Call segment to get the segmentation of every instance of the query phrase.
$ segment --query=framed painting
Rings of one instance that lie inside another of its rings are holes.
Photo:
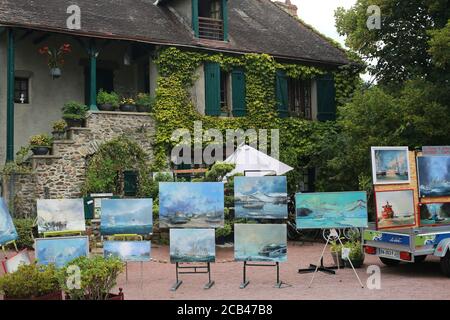
[[[285,176],[265,176],[261,177],[235,177],[234,181],[235,203],[235,216],[238,218],[263,219],[286,219],[288,215],[287,202],[287,180]]]
[[[357,191],[353,192],[298,193],[295,197],[296,211],[296,224],[298,229],[320,229],[343,228],[366,228],[368,224],[367,195],[365,191]]]
[[[450,156],[419,156],[417,160],[419,192],[420,197],[439,197],[450,196]]]
[[[0,245],[2,245],[14,240],[18,239],[18,235],[12,219],[7,205],[3,198],[0,198]]]
[[[84,204],[83,199],[37,199],[37,215],[38,229],[39,233],[50,232],[73,231],[85,231],[86,229],[85,225]]]
[[[31,260],[28,253],[27,249],[26,249],[19,252],[13,256],[8,258],[3,261],[2,260],[2,265],[5,272],[6,273],[12,273],[16,272],[21,265],[29,265],[31,264]]]
[[[101,204],[101,223],[100,230],[102,235],[131,234],[147,235],[152,233],[153,229],[153,203],[152,199],[102,199]]]
[[[205,262],[215,262],[215,229],[170,229],[170,257],[171,263],[184,263],[188,262],[192,263]]]
[[[83,256],[88,256],[89,252],[89,240],[87,236],[78,236],[76,237],[43,238],[35,239],[35,253],[37,262],[44,265],[53,264],[59,268],[63,267],[76,258]]]
[[[103,241],[104,256],[105,258],[112,257],[116,257],[126,262],[147,262],[151,260],[151,241]]]
[[[375,193],[375,197],[377,218],[376,221],[378,230],[385,229],[408,227],[416,225],[416,215],[414,201],[414,189],[406,189],[403,190],[379,191]]]
[[[375,185],[392,184],[409,184],[411,180],[410,177],[410,173],[409,154],[408,147],[372,147],[371,150],[372,160],[373,182]]]
[[[235,261],[249,261],[272,262],[287,262],[287,231],[286,224],[235,224]]]
[[[182,228],[218,228],[224,226],[224,184],[220,182],[208,182],[202,183],[159,183],[159,220],[161,228],[171,228],[175,227]]]
[[[437,202],[433,203],[423,203],[419,205],[420,215],[420,226],[433,226],[450,225],[450,202]]]

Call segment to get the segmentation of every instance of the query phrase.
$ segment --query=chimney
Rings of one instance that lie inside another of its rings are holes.
[[[290,0],[285,0],[284,2],[280,1],[275,1],[275,5],[276,4],[284,10],[290,14],[295,17],[298,17],[297,10],[298,12],[298,7],[290,2],[292,1]]]

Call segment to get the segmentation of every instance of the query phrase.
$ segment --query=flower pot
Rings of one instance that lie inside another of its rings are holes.
[[[67,127],[82,127],[83,125],[83,119],[65,119],[67,118],[63,119],[66,121],[67,125]]]
[[[363,265],[365,258],[364,260],[364,255],[362,258],[358,259],[352,259],[351,261],[353,265],[354,268],[361,268]],[[347,260],[344,260],[345,267],[351,268],[350,262],[346,259]]]
[[[3,300],[62,300],[62,293],[61,291],[57,291],[52,293],[38,297],[20,298],[22,299],[13,298],[9,298],[6,296],[4,296]]]
[[[49,152],[50,148],[47,146],[35,146],[31,148],[32,153],[35,155],[40,156],[47,155]]]
[[[122,290],[124,289],[120,288],[119,289],[119,294],[115,294],[109,293],[108,298],[107,296],[106,300],[124,300],[124,294]],[[67,294],[65,294],[65,300],[71,300],[70,296]],[[85,300],[89,300],[87,296],[85,296]]]
[[[344,267],[344,260],[343,260],[340,252],[336,253],[338,252],[331,252],[332,257],[335,265],[337,266],[339,265],[340,267]]]
[[[66,132],[64,131],[53,131],[52,133],[54,141],[55,140],[64,140],[66,137]]]
[[[61,75],[62,73],[60,68],[51,68],[50,71],[50,75],[51,75],[53,79],[61,77]]]
[[[114,111],[116,109],[113,105],[109,104],[100,104],[97,106],[100,111]]]
[[[123,104],[125,105],[120,105],[120,110],[123,112],[136,112],[136,107],[135,105],[127,104]]]
[[[150,108],[147,106],[140,105],[136,105],[136,108],[137,112],[146,113],[146,112],[150,112]]]

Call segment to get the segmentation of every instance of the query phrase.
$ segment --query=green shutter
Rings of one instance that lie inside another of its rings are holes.
[[[221,109],[220,106],[220,65],[217,63],[206,62],[204,67],[205,75],[205,114],[212,116],[220,116]]]
[[[279,115],[279,117],[284,118],[288,117],[288,84],[287,77],[284,71],[283,71],[278,70],[276,76],[276,96],[277,108]]]
[[[198,10],[199,6],[198,4],[198,0],[192,0],[192,28],[194,32],[195,37],[199,38],[199,27]]]
[[[228,0],[222,0],[222,10],[223,26],[223,30],[224,36],[223,40],[226,41],[228,41]]]
[[[335,90],[334,79],[332,74],[326,74],[328,75],[323,75],[317,78],[316,82],[317,84],[317,102],[318,110],[317,119],[320,121],[334,121],[336,118],[336,111]]]
[[[245,74],[243,70],[239,69],[232,70],[232,104],[233,116],[237,117],[241,117],[246,115],[246,107],[245,94],[246,96],[245,89]]]

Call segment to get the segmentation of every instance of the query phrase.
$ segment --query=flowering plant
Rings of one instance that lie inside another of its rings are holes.
[[[47,46],[43,47],[39,49],[39,53],[43,55],[47,55],[48,63],[49,68],[58,68],[62,67],[65,61],[64,60],[64,55],[69,53],[72,51],[71,46],[70,44],[64,44],[57,48],[50,48]]]
[[[123,98],[120,103],[122,105],[135,105],[136,103],[134,99],[132,98]]]

